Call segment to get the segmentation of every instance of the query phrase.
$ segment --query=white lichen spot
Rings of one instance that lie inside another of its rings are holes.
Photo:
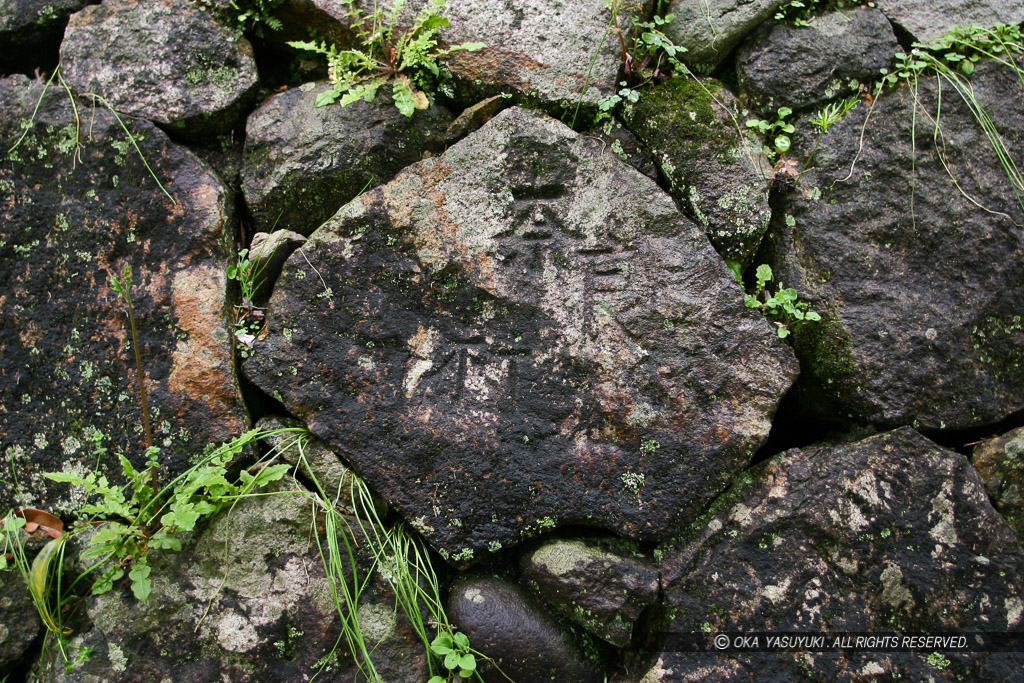
[[[936,339],[938,335],[935,328],[929,327],[925,332],[925,336],[930,342]]]
[[[108,659],[111,669],[115,671],[122,672],[126,670],[127,666],[127,659],[123,651],[116,643],[108,642]]]
[[[394,610],[383,604],[363,603],[357,609],[357,619],[361,635],[365,637],[370,644],[376,644],[382,641],[394,633],[396,624]]]
[[[548,544],[535,551],[532,557],[534,563],[545,567],[548,571],[557,576],[562,576],[575,568],[579,565],[584,564],[596,558],[599,554],[580,540],[568,540]]]
[[[883,598],[887,604],[896,609],[905,604],[909,607],[913,606],[914,602],[911,594],[908,588],[902,584],[903,576],[902,571],[896,564],[889,563],[883,571],[880,578],[883,589],[882,594]]]
[[[33,443],[36,449],[41,450],[47,448],[48,442],[45,434],[41,433],[36,433],[33,438]]]
[[[628,425],[641,429],[646,429],[657,419],[658,413],[652,405],[645,401],[639,400],[632,408],[627,416],[626,421]]]
[[[466,598],[471,602],[475,604],[482,604],[486,602],[486,598],[480,590],[476,588],[469,588],[466,592]]]
[[[259,641],[259,637],[252,623],[242,615],[235,612],[229,612],[221,616],[216,626],[218,641],[223,648],[231,652],[247,652],[255,647]]]
[[[763,596],[769,599],[773,604],[777,604],[783,600],[791,582],[791,579],[787,578],[777,585],[768,585],[763,588],[761,592]]]
[[[730,510],[730,519],[743,527],[749,526],[752,522],[752,518],[750,509],[742,503],[739,503]]]
[[[1024,612],[1024,604],[1019,596],[1008,598],[1004,601],[1004,607],[1007,613],[1007,628],[1015,628],[1020,625],[1021,617]]]
[[[709,522],[708,526],[708,530],[712,533],[716,533],[720,531],[724,526],[722,522],[718,518],[714,518]]]
[[[62,441],[61,445],[64,455],[70,456],[77,452],[81,447],[81,442],[75,437],[72,435],[67,437]]]
[[[958,538],[954,524],[954,518],[953,505],[950,499],[952,492],[952,482],[947,480],[943,485],[941,492],[932,500],[932,511],[929,515],[929,520],[933,525],[929,532],[930,536],[938,542],[948,547],[957,544]]]
[[[663,683],[674,680],[674,672],[671,668],[666,668],[664,660],[662,655],[658,660],[648,671],[641,680],[640,683]]]

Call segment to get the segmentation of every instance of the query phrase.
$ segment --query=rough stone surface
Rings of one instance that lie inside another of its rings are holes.
[[[121,468],[113,454],[121,451],[140,467],[145,451],[135,361],[123,306],[110,284],[110,275],[129,263],[134,271],[133,298],[155,443],[168,473],[180,472],[206,444],[226,440],[244,430],[247,418],[235,378],[225,268],[235,227],[227,190],[205,165],[144,120],[128,122],[146,159],[175,201],[163,195],[114,117],[104,109],[93,110],[80,101],[82,147],[74,159],[75,124],[72,109],[62,88],[49,88],[29,133],[0,163],[0,307],[0,454],[17,469],[22,494],[17,503],[58,513],[76,508],[66,486],[42,478],[43,471],[91,471],[97,461],[94,438],[109,450],[100,467],[120,475]],[[17,141],[41,94],[42,85],[19,76],[0,81],[0,148],[6,152]],[[0,505],[12,502],[15,494],[3,476],[0,486]]]
[[[397,111],[389,94],[383,91],[371,104],[361,100],[347,106],[315,107],[316,96],[330,86],[326,81],[302,85],[272,97],[250,115],[247,123],[243,183],[246,200],[259,229],[268,231],[281,228],[308,235],[364,189],[390,180],[400,169],[420,159],[426,151],[443,149],[445,130],[452,118],[446,110],[435,105],[408,118]]]
[[[1001,436],[988,440],[977,446],[973,452],[973,462],[997,511],[1003,515],[1017,534],[1019,540],[1024,544],[1024,472],[1024,428],[1019,428]]]
[[[571,681],[581,683],[598,683],[603,680],[600,663],[592,644],[588,646],[586,639],[575,638],[535,604],[521,588],[506,580],[488,577],[474,578],[463,578],[452,587],[447,604],[447,613],[453,624],[469,638],[471,645],[495,661],[505,675],[501,675],[490,666],[482,669],[487,683],[510,679],[516,681]]]
[[[709,71],[719,64],[742,39],[764,21],[771,20],[777,9],[787,0],[675,0],[668,10],[675,18],[665,29],[666,35],[677,45],[688,49],[683,56],[684,61],[704,72]]]
[[[254,235],[249,251],[249,258],[257,275],[258,284],[254,296],[254,302],[258,305],[263,305],[267,301],[287,259],[294,251],[305,244],[306,238],[300,234],[287,230],[278,230],[271,233],[258,233]]]
[[[928,42],[946,34],[954,24],[962,27],[975,24],[987,27],[997,23],[1016,24],[1024,22],[1024,5],[1016,0],[876,0],[876,5],[895,25],[910,34],[913,39],[919,42]]]
[[[194,137],[225,130],[233,124],[258,81],[252,46],[244,39],[235,37],[196,5],[168,0],[106,0],[102,4],[89,7],[71,16],[61,48],[61,61],[65,79],[76,94],[95,93],[101,95],[119,112],[148,119],[167,126],[183,136]]]
[[[243,499],[228,512],[218,515],[203,532],[190,540],[182,552],[150,551],[152,592],[147,602],[139,603],[122,581],[109,593],[88,597],[71,625],[75,632],[68,647],[72,657],[83,647],[92,647],[92,656],[67,673],[54,648],[46,648],[39,683],[191,681],[310,681],[323,657],[329,665],[317,680],[354,681],[358,675],[343,640],[331,656],[341,626],[316,543],[311,538],[311,502],[309,494],[288,483],[263,490],[270,495]],[[362,631],[370,649],[378,642],[372,661],[385,681],[421,683],[428,677],[423,645],[401,617],[394,616],[394,596],[380,577],[373,574],[359,607]],[[358,570],[364,578],[372,560],[364,542],[356,537]],[[321,518],[316,529],[322,537],[324,526]]]
[[[560,614],[613,645],[625,648],[631,646],[634,624],[644,610],[657,601],[659,588],[658,570],[634,548],[630,549],[614,539],[566,539],[548,542],[523,557],[521,562],[523,580]]]
[[[865,7],[851,10],[829,12],[813,19],[808,27],[796,27],[784,22],[768,22],[765,29],[739,50],[736,63],[740,86],[747,96],[749,105],[766,116],[774,114],[781,105],[797,111],[816,109],[830,100],[847,97],[858,92],[862,81],[870,87],[878,80],[881,68],[891,68],[894,55],[900,48],[890,25],[883,14],[876,9]]]
[[[760,142],[742,129],[736,100],[719,82],[709,79],[698,82],[686,77],[675,77],[656,87],[643,90],[637,103],[627,103],[623,108],[623,117],[627,124],[651,150],[658,166],[669,181],[672,193],[704,228],[709,238],[722,256],[748,266],[768,228],[771,215],[767,169],[762,167]]]
[[[33,642],[42,631],[43,627],[26,584],[21,575],[15,568],[0,572],[0,648],[0,679],[12,672],[13,666],[25,657]]]
[[[602,42],[612,16],[604,0],[522,0],[512,3],[501,0],[475,0],[449,3],[445,13],[451,25],[441,34],[448,43],[483,42],[489,46],[479,51],[461,51],[453,53],[448,59],[451,70],[468,92],[481,95],[493,95],[504,91],[514,93],[523,101],[534,102],[555,114],[571,113],[579,102],[585,110],[593,109],[602,98],[615,92],[622,58],[618,42],[610,32]],[[619,14],[620,28],[627,32],[631,26],[626,12]],[[638,5],[650,6],[649,0],[642,0]]]
[[[513,107],[438,158],[412,166],[385,187],[363,195],[326,223],[286,265],[268,308],[269,334],[245,363],[247,376],[308,424],[311,432],[344,453],[371,485],[405,515],[445,557],[461,563],[561,524],[589,524],[637,538],[663,538],[720,491],[766,438],[771,414],[797,371],[790,352],[755,311],[744,308],[738,283],[701,233],[654,183],[620,161],[599,141],[584,137],[542,114]]]
[[[997,634],[1021,630],[1024,589],[1024,556],[1010,527],[992,508],[976,472],[962,455],[940,448],[910,428],[901,429],[856,443],[788,451],[755,468],[697,520],[676,547],[665,548],[664,580],[671,618],[666,625],[669,637],[706,639],[710,647],[712,634],[762,631],[936,634],[981,631]],[[750,655],[741,649],[698,654],[670,641],[646,681],[744,681],[841,680],[1013,680],[1019,676],[1024,656],[1018,652],[943,653],[945,667],[930,652],[900,653],[839,651]]]
[[[772,226],[772,265],[779,280],[795,288],[824,319],[795,332],[795,344],[807,370],[800,378],[803,406],[817,412],[831,405],[832,414],[885,425],[913,424],[926,428],[959,428],[995,422],[1024,408],[1024,230],[1024,213],[1008,178],[977,123],[948,83],[943,83],[941,118],[942,157],[937,156],[934,132],[937,87],[935,78],[920,80],[914,143],[915,110],[911,87],[886,91],[876,100],[867,129],[863,124],[869,108],[861,105],[832,127],[822,141],[812,164],[795,189],[781,196]],[[1024,98],[1016,74],[989,62],[979,62],[972,80],[975,97],[996,123],[1012,159],[1024,157]]]
[[[0,72],[22,71],[27,73],[51,60],[55,63],[57,52],[69,15],[89,4],[91,0],[18,0],[0,3],[0,44],[3,48],[0,52]]]

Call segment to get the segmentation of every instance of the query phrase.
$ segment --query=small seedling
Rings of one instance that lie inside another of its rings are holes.
[[[435,675],[430,678],[428,683],[445,683],[462,679],[467,679],[475,675],[477,665],[476,658],[471,650],[468,637],[460,632],[453,633],[442,632],[430,643],[430,648],[433,653],[443,658],[443,665],[447,671],[446,676]]]
[[[815,322],[821,319],[819,313],[809,310],[809,304],[799,301],[796,290],[792,288],[779,288],[774,295],[767,288],[767,284],[773,280],[772,270],[766,263],[756,268],[756,284],[754,294],[745,294],[745,307],[760,309],[765,316],[776,325],[779,339],[788,337],[795,326],[808,321]]]
[[[746,127],[756,129],[765,136],[768,144],[764,146],[764,153],[771,161],[775,161],[777,154],[783,154],[789,150],[791,145],[790,135],[795,132],[795,127],[784,120],[794,112],[788,107],[778,107],[775,121],[756,119],[746,120]]]
[[[419,13],[407,31],[397,31],[397,20],[406,0],[396,0],[387,11],[375,1],[373,12],[366,16],[355,0],[342,0],[350,26],[358,38],[358,46],[353,49],[341,50],[325,42],[295,41],[287,43],[293,47],[326,56],[332,88],[317,95],[316,106],[325,106],[337,101],[342,107],[359,100],[372,101],[381,87],[390,82],[395,105],[403,115],[411,117],[417,109],[426,109],[430,103],[425,91],[437,88],[446,94],[451,94],[447,81],[450,77],[443,65],[443,58],[458,50],[476,51],[486,46],[482,43],[465,43],[442,48],[436,39],[436,34],[450,23],[442,14],[448,0],[431,0]]]
[[[819,130],[813,147],[802,169],[801,174],[810,166],[820,143],[826,132],[836,123],[859,103],[859,97],[853,96],[848,99],[832,103],[819,110],[809,122]]]
[[[264,259],[255,263],[249,258],[250,254],[248,249],[241,249],[238,254],[236,263],[225,268],[227,279],[238,281],[241,289],[241,303],[235,306],[235,336],[238,350],[242,358],[248,358],[252,353],[254,344],[263,332],[265,325],[265,315],[263,309],[256,306],[254,300],[256,293],[263,284],[262,274],[268,260]]]

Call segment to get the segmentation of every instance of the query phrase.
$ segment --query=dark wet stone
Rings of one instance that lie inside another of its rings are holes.
[[[1016,0],[876,0],[876,4],[892,23],[919,42],[929,42],[944,35],[955,25],[963,27],[974,25],[989,27],[997,23],[1016,24],[1024,22],[1024,5]]]
[[[584,134],[602,140],[617,157],[656,182],[659,180],[658,170],[651,153],[632,132],[621,124],[617,119],[612,118],[604,121],[596,127]]]
[[[764,22],[771,20],[777,10],[787,0],[675,0],[666,11],[674,15],[674,19],[665,29],[665,33],[676,45],[686,48],[687,52],[683,54],[683,60],[703,73],[707,73],[720,63],[742,39]]]
[[[96,438],[109,452],[99,460],[102,471],[119,476],[121,468],[114,454],[122,451],[139,468],[145,450],[135,362],[124,308],[110,284],[110,276],[129,263],[134,271],[133,299],[154,437],[167,477],[188,467],[189,459],[210,443],[224,441],[244,430],[247,418],[235,378],[225,268],[235,227],[228,191],[206,166],[147,121],[127,121],[148,163],[174,199],[164,196],[112,114],[78,103],[82,124],[78,130],[64,89],[50,87],[22,143],[0,163],[0,292],[0,452],[16,469],[21,492],[19,503],[58,513],[75,509],[80,501],[66,486],[42,478],[49,471],[91,471],[97,463]],[[14,146],[40,97],[42,85],[20,76],[0,81],[0,150]],[[0,483],[0,501],[9,502],[16,496],[6,475]],[[83,146],[75,152],[76,131]]]
[[[745,632],[921,634],[1021,632],[1024,589],[1024,556],[1009,525],[992,509],[976,471],[962,455],[940,448],[908,427],[856,443],[791,450],[755,468],[698,519],[676,545],[663,548],[668,622],[665,650],[644,681],[798,681],[806,675],[816,680],[1014,680],[1024,662],[1022,653],[994,651],[971,653],[943,650],[941,660],[929,649],[913,653],[830,651],[749,654],[738,648],[717,653],[711,644],[715,634]],[[698,653],[682,644],[690,638],[705,639],[713,652]]]
[[[445,130],[452,117],[443,107],[433,106],[407,118],[396,109],[389,93],[382,92],[371,104],[361,100],[344,107],[337,105],[315,107],[316,96],[330,86],[325,82],[305,84],[270,98],[250,116],[247,124],[243,189],[257,226],[263,230],[285,229],[308,235],[363,190],[390,180],[399,170],[423,157],[425,152],[443,150]]]
[[[269,335],[246,362],[246,373],[263,391],[276,396],[318,436],[345,455],[374,488],[405,515],[447,559],[464,564],[498,548],[566,523],[597,526],[636,538],[664,538],[717,494],[765,440],[774,408],[797,372],[791,354],[756,312],[745,308],[735,279],[701,233],[654,183],[618,160],[601,141],[583,137],[542,114],[511,108],[438,158],[412,166],[387,185],[360,197],[326,223],[286,265],[268,308]]]
[[[5,571],[0,571],[0,649],[0,677],[12,674],[14,665],[24,659],[29,652],[34,640],[42,633],[43,625],[36,610],[28,587],[19,571],[14,566]]]
[[[778,107],[786,106],[796,111],[813,110],[832,100],[857,94],[862,82],[871,90],[879,78],[881,69],[893,67],[894,54],[901,50],[889,22],[878,9],[864,8],[829,12],[816,17],[805,27],[797,27],[785,22],[768,22],[758,35],[739,50],[736,62],[740,86],[748,98],[749,105],[766,116],[774,116]]]
[[[659,587],[658,570],[640,553],[615,539],[567,539],[551,541],[523,556],[521,563],[523,581],[559,614],[613,645],[625,648],[631,645],[634,625],[644,610],[657,602]]]
[[[953,429],[994,423],[1024,408],[1024,231],[1024,212],[1010,181],[979,126],[948,82],[942,83],[941,138],[933,137],[938,87],[935,78],[921,78],[917,93],[907,86],[885,91],[877,98],[866,129],[863,122],[870,109],[862,104],[833,126],[823,138],[812,163],[791,191],[780,193],[767,251],[777,278],[799,292],[824,319],[795,332],[795,346],[806,369],[799,382],[801,403],[809,412],[893,426],[908,424],[930,429]],[[1024,95],[1016,74],[991,62],[979,62],[971,80],[977,100],[995,122],[1012,159],[1024,156]],[[813,142],[805,136],[795,157],[806,155]],[[798,120],[797,130],[807,130],[807,122]]]
[[[1024,544],[1024,472],[1024,428],[1018,428],[999,437],[987,440],[976,446],[973,452],[973,462],[997,511],[1004,516],[1017,534],[1019,540]]]
[[[260,491],[271,494],[244,499],[214,518],[207,529],[185,540],[182,552],[151,550],[148,555],[153,590],[147,602],[137,601],[123,580],[109,593],[87,597],[71,623],[74,632],[67,647],[72,656],[87,646],[93,655],[67,672],[55,648],[45,648],[38,683],[107,682],[116,683],[150,683],[154,681],[310,681],[325,662],[327,666],[317,680],[353,681],[358,673],[343,639],[339,644],[340,620],[311,528],[313,504],[309,492],[281,482]],[[373,663],[384,680],[419,683],[427,679],[426,649],[399,611],[396,618],[393,594],[380,577],[371,573],[357,611],[362,632],[373,652]],[[360,578],[365,582],[373,559],[354,519],[347,519]],[[351,559],[343,557],[345,581],[352,582]],[[322,517],[318,515],[316,532],[326,545]]]
[[[452,587],[447,604],[447,614],[456,628],[467,635],[472,647],[484,653],[500,667],[504,677],[491,665],[481,666],[486,683],[509,679],[516,681],[570,681],[582,683],[599,682],[603,680],[602,666],[592,645],[581,645],[579,638],[575,638],[535,604],[521,588],[502,578],[463,578]]]
[[[15,72],[30,73],[37,67],[56,65],[59,46],[69,15],[90,4],[90,0],[9,0],[0,4],[0,60],[0,72],[8,73]]]
[[[672,193],[704,228],[710,240],[723,257],[748,266],[768,228],[770,216],[768,172],[761,159],[761,143],[740,128],[739,108],[735,99],[718,81],[706,79],[699,82],[687,77],[678,76],[655,87],[642,90],[638,102],[623,105],[623,119],[651,151],[660,170],[669,181]]]
[[[148,119],[167,126],[179,135],[192,138],[214,134],[231,128],[258,82],[252,47],[246,39],[236,37],[193,3],[170,0],[106,0],[102,4],[89,7],[71,16],[61,48],[61,61],[65,79],[76,94],[97,93],[121,113]]]

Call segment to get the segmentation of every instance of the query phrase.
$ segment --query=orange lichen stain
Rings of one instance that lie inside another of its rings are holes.
[[[227,435],[238,433],[245,428],[244,413],[232,378],[233,352],[223,312],[226,281],[223,269],[212,265],[194,267],[174,274],[171,292],[171,303],[177,326],[187,334],[187,338],[178,340],[173,354],[167,388],[170,393],[182,400],[200,401],[208,407],[208,423]]]

